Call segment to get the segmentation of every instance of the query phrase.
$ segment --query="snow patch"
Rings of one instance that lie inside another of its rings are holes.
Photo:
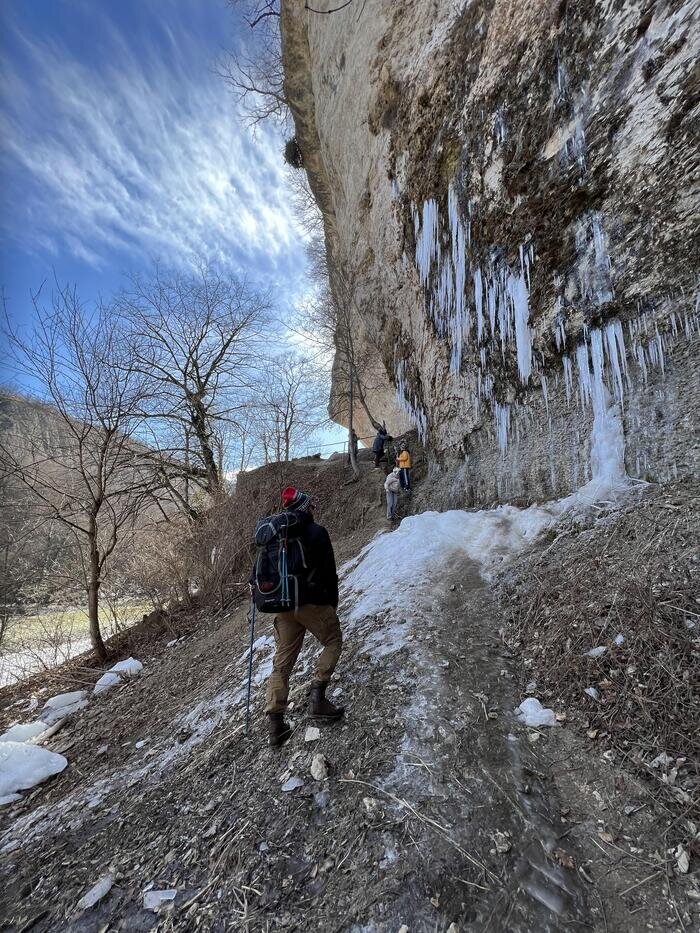
[[[0,796],[15,794],[17,791],[31,788],[65,769],[68,763],[65,757],[38,746],[10,741],[0,743]]]

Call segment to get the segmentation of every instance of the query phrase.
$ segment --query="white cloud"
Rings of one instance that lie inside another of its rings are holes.
[[[5,75],[4,105],[0,117],[0,155],[3,165],[6,233],[26,249],[68,249],[74,256],[96,267],[114,262],[115,256],[152,258],[183,265],[197,256],[284,275],[285,268],[297,276],[302,262],[301,239],[286,186],[281,140],[272,129],[259,129],[254,139],[239,123],[225,83],[210,71],[210,51],[182,32],[179,39],[170,32],[169,39],[178,46],[179,65],[166,64],[159,48],[144,58],[115,31],[111,37],[112,64],[97,69],[75,61],[56,43],[35,44],[20,36],[25,63],[21,70]]]

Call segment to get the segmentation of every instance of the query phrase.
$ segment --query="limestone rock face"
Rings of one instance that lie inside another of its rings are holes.
[[[698,472],[700,455],[696,431],[698,406],[697,213],[700,19],[695,2],[521,0],[357,0],[333,15],[311,14],[300,0],[283,0],[281,24],[286,87],[305,167],[323,215],[332,273],[350,287],[361,319],[357,339],[375,350],[382,371],[372,396],[389,422],[408,417],[420,430],[434,459],[451,476],[449,499],[456,503],[561,495],[590,476],[589,440],[595,407],[618,406],[624,428],[627,472],[660,482]]]

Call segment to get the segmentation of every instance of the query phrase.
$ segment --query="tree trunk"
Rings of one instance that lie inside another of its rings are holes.
[[[351,373],[350,381],[349,404],[348,427],[348,447],[351,467],[355,478],[359,478],[359,470],[355,453],[353,438],[354,431],[353,426],[354,387],[354,380]]]
[[[209,440],[206,410],[200,401],[192,399],[190,403],[191,407],[191,419],[193,427],[200,449],[205,470],[207,475],[208,491],[213,494],[220,488],[220,478],[214,453]]]
[[[89,633],[93,649],[99,661],[103,663],[107,657],[107,651],[101,634],[99,622],[99,598],[100,576],[99,556],[97,544],[97,530],[95,518],[91,516],[89,527],[89,536],[90,558],[88,588],[88,601]]]

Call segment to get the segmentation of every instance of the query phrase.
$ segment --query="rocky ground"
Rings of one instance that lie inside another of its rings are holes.
[[[1,811],[0,863],[6,883],[0,892],[0,916],[11,931],[203,930],[448,931],[690,930],[698,917],[697,853],[689,849],[689,872],[680,872],[673,850],[681,816],[643,775],[586,736],[584,708],[549,698],[562,720],[557,727],[534,729],[522,725],[513,712],[523,698],[527,646],[508,640],[511,622],[473,561],[453,553],[442,576],[417,581],[411,605],[391,591],[368,613],[357,614],[358,593],[346,585],[341,606],[346,642],[341,665],[330,692],[348,707],[344,723],[307,735],[305,695],[315,648],[308,642],[293,681],[293,736],[281,752],[268,749],[260,705],[272,654],[271,627],[262,620],[254,656],[254,715],[251,735],[244,734],[247,623],[242,608],[199,625],[169,649],[164,642],[146,656],[141,677],[104,695],[66,725],[49,743],[71,760],[65,772]],[[94,907],[82,909],[78,900],[106,875],[112,887]],[[171,889],[175,898],[159,913],[144,908],[144,893]],[[519,574],[552,542],[545,539],[511,565]]]

